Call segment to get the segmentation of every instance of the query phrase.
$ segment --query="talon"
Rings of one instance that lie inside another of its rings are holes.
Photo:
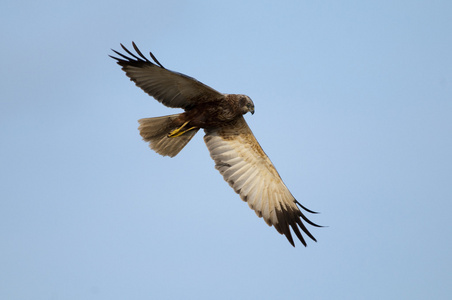
[[[173,137],[178,136],[178,135],[183,128],[188,124],[188,121],[186,122],[181,126],[180,127],[175,129],[168,134],[168,137]]]
[[[196,127],[191,127],[188,129],[182,131],[182,129],[190,122],[188,121],[187,121],[180,127],[170,132],[168,135],[169,138],[176,137],[180,136],[189,131],[198,128]]]

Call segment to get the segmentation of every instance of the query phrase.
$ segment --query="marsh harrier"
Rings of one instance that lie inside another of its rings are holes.
[[[313,226],[320,227],[309,220],[299,208],[311,213],[315,213],[302,205],[293,197],[270,160],[262,149],[243,117],[247,112],[254,114],[254,105],[249,96],[238,94],[223,94],[189,76],[166,69],[150,52],[151,61],[143,55],[134,43],[132,43],[136,55],[120,44],[127,55],[114,51],[119,57],[112,56],[126,74],[138,87],[164,105],[174,108],[183,108],[185,112],[166,116],[140,119],[139,131],[144,140],[150,144],[150,148],[164,156],[175,157],[202,127],[205,132],[204,140],[217,169],[242,200],[248,203],[249,207],[270,226],[274,226],[280,234],[284,234],[290,243],[294,246],[294,242],[291,234],[290,227],[304,246],[307,244],[301,232],[316,241],[305,225],[305,222]]]

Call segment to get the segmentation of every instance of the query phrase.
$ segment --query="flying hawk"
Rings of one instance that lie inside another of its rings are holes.
[[[116,60],[126,74],[138,87],[164,105],[174,108],[182,108],[186,112],[166,116],[140,119],[139,131],[144,140],[150,144],[150,148],[164,156],[175,157],[202,127],[205,132],[204,140],[217,169],[242,200],[248,203],[249,207],[270,226],[274,226],[280,234],[284,234],[290,243],[295,247],[290,227],[305,247],[306,242],[301,232],[303,232],[315,242],[316,240],[306,227],[305,223],[318,227],[320,226],[310,221],[299,208],[311,213],[316,213],[302,206],[293,196],[283,182],[276,169],[259,144],[242,116],[248,112],[254,115],[254,103],[248,96],[239,94],[223,94],[189,76],[166,69],[150,52],[151,61],[143,55],[136,45],[132,42],[136,55],[121,44],[122,49],[130,56],[125,55],[113,50],[119,57],[109,56]]]

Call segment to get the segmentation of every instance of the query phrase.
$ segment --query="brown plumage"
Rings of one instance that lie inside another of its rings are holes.
[[[160,117],[139,119],[141,137],[150,144],[150,148],[162,155],[172,157],[178,154],[197,132],[202,127],[206,133],[204,139],[216,167],[230,185],[260,218],[261,216],[269,226],[273,226],[280,234],[284,234],[294,247],[294,242],[291,234],[290,227],[305,247],[306,245],[302,232],[315,241],[315,239],[305,226],[305,222],[313,226],[320,227],[312,222],[301,212],[300,207],[308,212],[315,213],[301,205],[291,194],[268,157],[258,143],[243,117],[248,112],[254,113],[254,104],[248,96],[237,94],[223,94],[189,76],[166,69],[150,52],[153,63],[143,55],[134,43],[132,42],[136,55],[120,44],[128,56],[113,50],[119,57],[112,56],[135,84],[148,94],[166,106],[176,108],[183,108],[185,112],[178,114]]]

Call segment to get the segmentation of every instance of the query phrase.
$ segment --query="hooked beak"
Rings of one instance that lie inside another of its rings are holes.
[[[254,115],[254,111],[255,112],[253,107],[250,111],[252,115]]]

